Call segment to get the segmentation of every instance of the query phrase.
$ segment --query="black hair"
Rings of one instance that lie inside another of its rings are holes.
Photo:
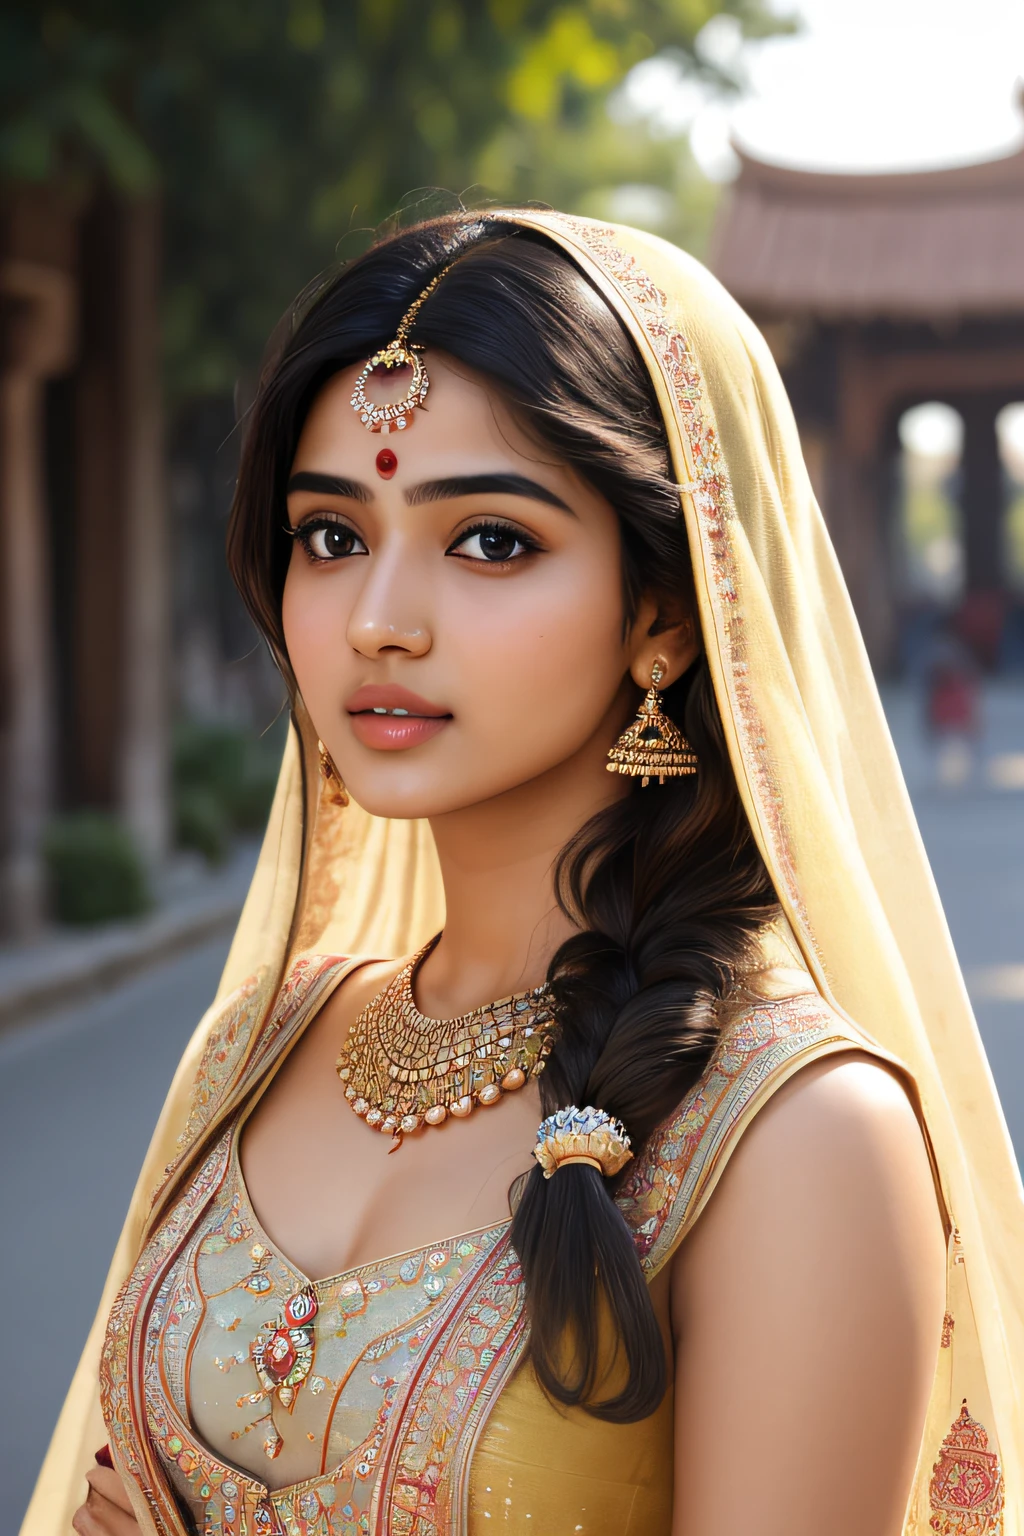
[[[443,350],[498,389],[522,425],[542,445],[586,479],[615,508],[621,527],[625,619],[644,592],[692,593],[690,562],[662,418],[645,365],[620,320],[569,257],[547,238],[489,216],[451,215],[395,234],[307,293],[263,377],[249,423],[229,533],[229,565],[250,612],[289,675],[280,604],[292,544],[283,529],[287,478],[307,411],[327,379],[390,341],[404,312],[436,273],[452,265],[416,317],[413,340]],[[704,1072],[719,1034],[716,1004],[734,988],[757,930],[777,912],[777,898],[738,796],[706,658],[702,657],[664,694],[665,706],[699,755],[698,774],[630,792],[586,823],[561,852],[555,870],[556,897],[577,931],[554,955],[549,972],[557,1030],[546,1070],[538,1080],[545,1115],[567,1105],[595,1105],[624,1122],[636,1154]],[[616,1185],[587,1165],[572,1165],[545,1181],[539,1166],[529,1175],[513,1216],[511,1236],[524,1273],[533,1369],[551,1397],[611,1420],[638,1420],[656,1409],[666,1389],[665,1349],[631,1233],[614,1198]],[[616,1366],[610,1376],[602,1317],[612,1325]]]

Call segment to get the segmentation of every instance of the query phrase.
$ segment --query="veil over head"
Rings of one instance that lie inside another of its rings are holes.
[[[916,1088],[950,1232],[951,1286],[957,1291],[955,1348],[942,1351],[947,1390],[932,1401],[938,1445],[966,1396],[971,1406],[972,1456],[1000,1457],[1006,1487],[1001,1524],[972,1524],[968,1498],[961,1523],[933,1524],[926,1511],[930,1465],[921,1465],[906,1531],[1024,1535],[1024,1431],[1018,1382],[1024,1378],[1024,1195],[1007,1131],[844,583],[805,469],[795,422],[768,347],[753,324],[701,264],[655,236],[549,212],[506,210],[487,215],[549,238],[571,258],[617,313],[646,363],[662,410],[688,536],[703,636],[741,798],[807,969],[823,995],[867,1042],[903,1063]],[[105,1317],[151,1219],[153,1190],[230,1103],[196,1105],[191,1085],[231,998],[242,989],[256,1018],[272,1009],[286,969],[301,954],[398,955],[415,949],[443,924],[443,894],[429,828],[335,806],[321,792],[314,730],[298,705],[261,856],[215,1001],[189,1046],[166,1102],[118,1248],[97,1321],[62,1415],[24,1529],[33,1536],[62,1536],[81,1495],[81,1475],[105,1435],[96,1405],[97,1363]]]

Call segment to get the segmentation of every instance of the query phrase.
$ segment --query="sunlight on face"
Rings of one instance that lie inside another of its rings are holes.
[[[504,794],[584,754],[597,764],[631,713],[618,520],[609,503],[529,440],[500,401],[472,376],[432,349],[427,359],[431,383],[429,408],[416,411],[406,431],[385,436],[367,431],[348,403],[359,364],[332,378],[312,405],[295,456],[288,499],[289,523],[297,532],[283,598],[283,623],[290,661],[313,722],[355,799],[374,814],[404,817],[437,816]]]

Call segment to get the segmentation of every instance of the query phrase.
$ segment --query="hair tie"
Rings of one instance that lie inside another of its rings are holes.
[[[614,1177],[632,1157],[630,1138],[621,1122],[593,1106],[582,1108],[568,1106],[547,1117],[538,1129],[534,1155],[548,1180],[559,1167],[574,1163],[582,1163],[592,1166],[606,1178]]]

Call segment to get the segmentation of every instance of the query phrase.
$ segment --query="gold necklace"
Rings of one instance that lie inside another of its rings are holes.
[[[415,1007],[411,982],[420,963],[436,944],[436,938],[408,962],[357,1017],[335,1067],[351,1107],[369,1126],[393,1137],[395,1151],[405,1136],[425,1126],[438,1127],[451,1115],[460,1119],[471,1114],[476,1105],[492,1106],[504,1093],[517,1090],[542,1070],[551,1047],[553,1020],[547,986],[500,1000],[451,1020],[428,1019]]]

